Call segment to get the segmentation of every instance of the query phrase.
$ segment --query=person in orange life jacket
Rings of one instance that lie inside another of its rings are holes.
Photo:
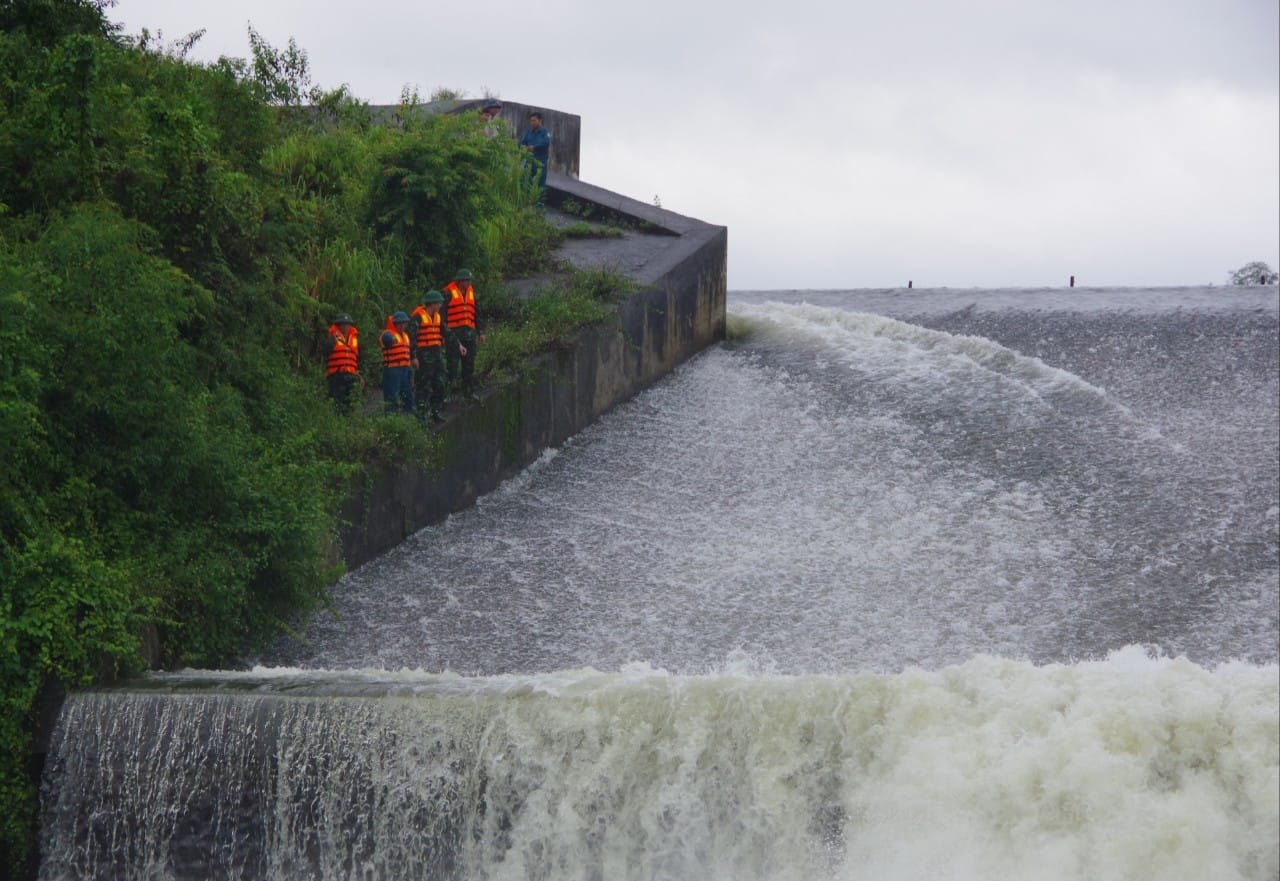
[[[442,293],[436,290],[430,290],[422,297],[422,303],[411,314],[410,332],[414,343],[415,390],[418,399],[426,404],[430,419],[437,421],[444,421],[440,411],[446,395],[446,369],[444,353],[444,323],[441,309],[444,299]]]
[[[406,413],[417,414],[413,386],[413,374],[411,342],[408,330],[409,317],[404,311],[397,311],[387,319],[386,327],[380,338],[382,350],[382,383],[385,413],[394,413],[402,407]]]
[[[445,331],[448,381],[452,385],[456,380],[460,392],[476,399],[473,389],[475,359],[478,347],[484,340],[484,335],[478,331],[478,314],[471,272],[466,268],[457,270],[453,281],[443,288],[445,323]]]
[[[326,359],[326,371],[329,395],[334,401],[335,410],[340,413],[348,413],[353,409],[352,392],[356,385],[364,386],[364,381],[359,371],[360,361],[357,329],[349,316],[344,313],[338,315],[330,327],[323,349]]]

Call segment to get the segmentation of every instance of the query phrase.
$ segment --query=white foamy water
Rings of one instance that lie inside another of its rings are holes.
[[[790,677],[733,671],[690,677],[639,666],[611,674],[587,670],[475,679],[407,672],[200,674],[162,679],[159,690],[73,698],[63,725],[76,731],[75,743],[58,743],[51,781],[60,796],[47,806],[45,879],[239,878],[252,879],[661,879],[665,881],[1022,881],[1271,879],[1280,871],[1277,668],[1235,663],[1206,669],[1184,660],[1155,659],[1134,648],[1098,662],[1042,666],[984,657],[935,671]]]

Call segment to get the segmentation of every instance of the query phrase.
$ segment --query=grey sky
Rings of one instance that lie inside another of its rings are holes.
[[[1280,265],[1280,3],[1275,0],[968,0],[898,0],[873,4],[771,0],[653,0],[645,4],[550,0],[538,4],[485,0],[463,4],[249,0],[122,0],[109,14],[132,34],[145,27],[169,40],[206,28],[192,57],[248,56],[247,25],[279,47],[292,37],[309,55],[314,82],[327,88],[344,84],[370,103],[395,103],[406,83],[426,94],[441,86],[564,110],[582,116],[581,174],[584,180],[730,228],[730,289],[916,286],[1059,286],[1074,274],[1081,285],[1224,284],[1228,271],[1254,259]]]

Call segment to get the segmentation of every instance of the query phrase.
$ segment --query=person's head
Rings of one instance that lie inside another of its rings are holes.
[[[443,296],[441,292],[437,290],[428,290],[423,297],[423,305],[429,314],[434,314],[439,311],[443,302]]]
[[[404,311],[397,311],[393,314],[392,319],[393,323],[401,330],[409,323],[409,316]]]
[[[488,122],[495,118],[499,113],[502,108],[502,104],[498,100],[491,99],[484,102],[480,111],[480,116],[483,121]]]
[[[349,332],[354,325],[354,323],[348,314],[344,313],[340,313],[334,320],[333,324],[339,328],[344,333]]]
[[[540,112],[536,111],[531,111],[528,116],[530,127],[535,130],[541,128],[542,124],[542,116]]]
[[[469,269],[461,268],[455,273],[454,280],[459,287],[464,287],[472,285],[472,274]]]

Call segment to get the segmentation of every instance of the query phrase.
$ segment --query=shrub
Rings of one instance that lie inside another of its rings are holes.
[[[530,355],[547,349],[565,345],[580,328],[611,317],[614,306],[624,295],[634,289],[634,283],[628,278],[608,269],[569,270],[564,277],[539,290],[524,301],[516,319],[499,325],[486,333],[486,339],[477,356],[477,370],[480,375],[494,378],[521,374]]]

